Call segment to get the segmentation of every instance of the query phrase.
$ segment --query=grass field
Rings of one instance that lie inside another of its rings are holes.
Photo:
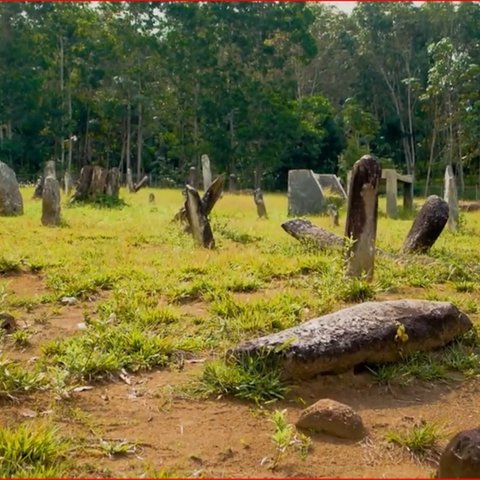
[[[323,377],[289,386],[281,382],[275,367],[263,364],[233,365],[223,362],[223,352],[240,341],[293,326],[305,320],[361,301],[407,298],[451,301],[478,323],[480,304],[480,211],[462,214],[460,232],[444,231],[428,257],[377,258],[373,283],[344,279],[341,249],[318,251],[291,238],[279,227],[286,218],[287,195],[265,194],[269,220],[258,220],[251,196],[225,194],[214,209],[211,223],[217,247],[212,251],[193,246],[193,241],[172,219],[184,200],[179,190],[142,190],[136,194],[120,193],[127,205],[110,209],[91,206],[62,206],[63,227],[50,229],[40,224],[41,202],[31,200],[32,189],[22,189],[26,212],[22,217],[0,219],[0,310],[14,315],[20,328],[13,334],[3,334],[0,364],[1,425],[0,476],[276,476],[427,476],[434,470],[435,455],[413,455],[417,451],[433,453],[447,438],[431,425],[448,424],[452,431],[477,425],[480,415],[478,404],[479,343],[475,332],[440,351],[407,358],[403,363],[377,366],[365,372]],[[370,432],[367,440],[355,445],[320,436],[305,439],[290,426],[303,406],[325,396],[348,403],[360,412]],[[386,219],[381,201],[377,245],[388,252],[398,252],[414,218]],[[340,227],[330,228],[328,217],[311,217],[312,221],[342,236],[345,213],[342,209]],[[155,192],[156,204],[148,204],[148,193]]]

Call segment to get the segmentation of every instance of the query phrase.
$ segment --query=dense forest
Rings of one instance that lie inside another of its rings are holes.
[[[289,168],[311,168],[318,172],[344,174],[363,153],[374,152],[384,164],[415,176],[417,193],[435,193],[433,183],[441,181],[445,165],[453,164],[461,192],[470,193],[478,188],[480,173],[480,3],[424,3],[419,7],[409,2],[387,3],[359,3],[350,16],[328,5],[293,3],[98,3],[0,3],[0,159],[14,167],[21,180],[33,180],[47,159],[57,158],[60,168],[77,173],[83,165],[91,163],[132,169],[135,177],[148,173],[165,185],[182,185],[190,165],[198,165],[201,154],[209,154],[215,172],[236,173],[242,187],[250,188],[259,183],[266,189],[284,189]]]

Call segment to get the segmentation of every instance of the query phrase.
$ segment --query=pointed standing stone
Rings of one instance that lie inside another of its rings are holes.
[[[458,227],[459,216],[458,199],[456,183],[454,174],[451,165],[448,165],[445,170],[444,183],[444,199],[447,203],[449,208],[448,227],[451,231],[456,231]]]
[[[197,169],[195,166],[191,166],[189,170],[188,184],[193,187],[193,188],[198,189],[198,180]]]
[[[197,244],[209,249],[213,249],[215,245],[213,234],[204,208],[198,192],[194,188],[187,184],[186,189],[186,195],[187,199],[185,205],[186,214],[192,234]]]
[[[42,197],[42,214],[41,221],[44,226],[56,226],[60,225],[61,217],[60,191],[60,187],[58,182],[54,176],[50,175],[45,178]]]
[[[66,195],[70,195],[71,191],[73,187],[73,181],[70,172],[66,171],[64,174],[64,191]]]
[[[263,194],[260,188],[257,188],[254,192],[253,197],[254,195],[254,201],[257,207],[257,213],[259,218],[268,218],[265,204],[263,198]]]
[[[208,155],[202,155],[201,158],[202,167],[203,179],[203,183],[204,191],[207,191],[210,186],[212,182],[212,178],[210,162]]]
[[[427,253],[433,245],[443,230],[447,222],[449,214],[449,208],[447,203],[442,199],[435,195],[428,197],[425,203],[417,215],[404,243],[403,249],[405,253]]]
[[[397,193],[398,195],[397,172],[393,169],[386,169],[382,171],[382,177],[386,179],[386,213],[389,218],[397,218]]]
[[[0,216],[17,216],[23,214],[23,201],[15,173],[8,165],[0,161]]]
[[[370,155],[365,155],[356,162],[353,169],[350,183],[345,235],[350,241],[347,250],[347,275],[354,277],[359,277],[365,274],[368,281],[373,277],[377,222],[378,200],[377,193],[381,175],[381,167],[376,158]]]
[[[50,160],[46,162],[44,169],[44,175],[45,179],[46,177],[51,176],[56,179],[56,171],[55,162],[54,160]]]

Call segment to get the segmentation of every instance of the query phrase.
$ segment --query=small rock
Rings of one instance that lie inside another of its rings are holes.
[[[460,432],[451,439],[441,456],[439,464],[439,469],[437,474],[437,478],[480,478],[480,428]]]
[[[87,328],[87,326],[85,322],[81,322],[77,324],[77,328],[80,330],[86,330]]]
[[[299,419],[296,423],[297,427],[325,433],[342,438],[349,439],[360,439],[364,437],[366,432],[361,417],[350,407],[346,405],[330,399],[321,399],[309,407],[302,411]]]
[[[6,330],[7,333],[11,333],[18,329],[17,324],[14,317],[11,315],[5,312],[1,312],[0,315],[0,327],[5,330]]]
[[[74,297],[64,297],[61,299],[61,303],[65,305],[71,306],[77,304],[78,302],[78,300]]]

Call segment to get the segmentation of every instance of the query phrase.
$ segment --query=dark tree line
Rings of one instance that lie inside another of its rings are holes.
[[[61,168],[77,173],[83,165],[92,163],[110,167],[130,168],[139,177],[148,172],[174,184],[182,184],[191,165],[199,165],[200,156],[207,152],[216,171],[235,173],[245,188],[260,182],[264,188],[285,188],[289,168],[310,168],[323,173],[344,173],[363,153],[374,152],[383,163],[413,174],[423,194],[427,182],[439,180],[447,163],[454,167],[460,187],[477,184],[480,176],[480,6],[476,3],[425,3],[419,8],[408,2],[388,3],[359,3],[350,16],[323,4],[281,3],[100,3],[94,6],[87,3],[0,3],[0,159],[13,166],[20,176],[33,178],[47,159],[57,158]]]

